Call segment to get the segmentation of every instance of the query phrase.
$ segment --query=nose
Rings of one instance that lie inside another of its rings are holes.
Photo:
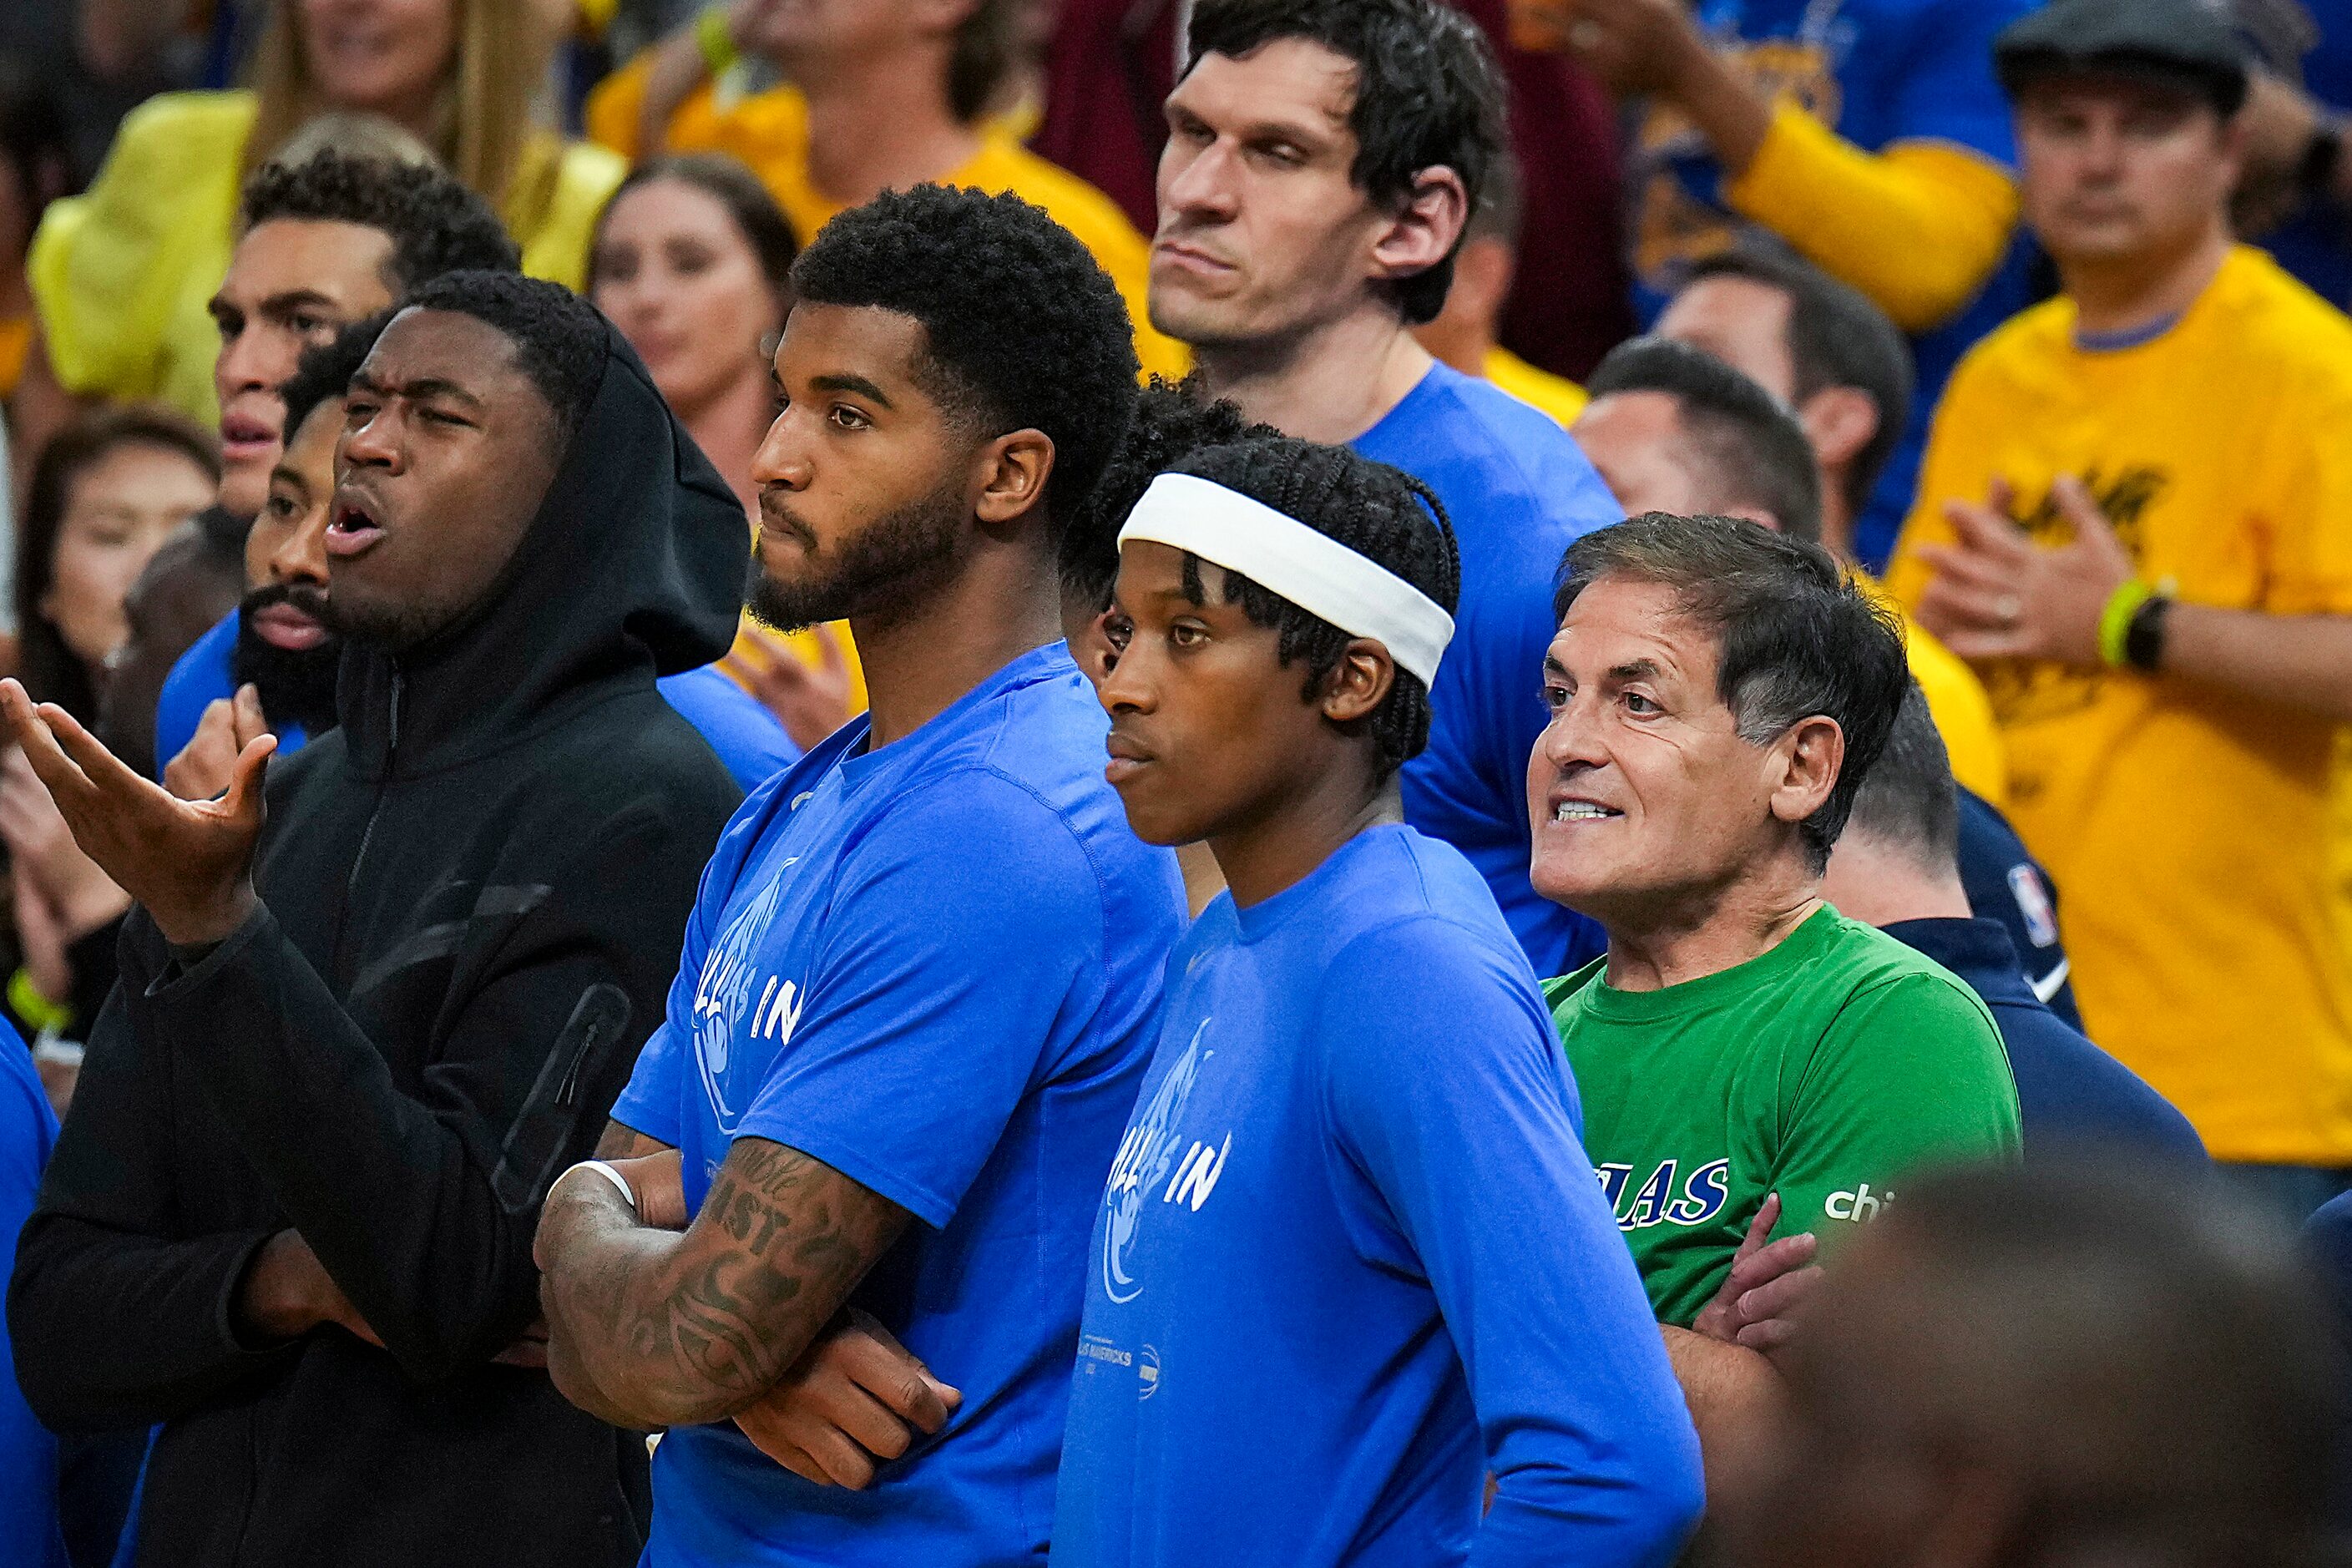
[[[309,507],[294,528],[271,553],[266,566],[271,582],[280,584],[301,583],[323,588],[329,584],[329,569],[324,540],[332,511],[331,498],[328,503]]]
[[[813,471],[806,456],[807,447],[793,426],[796,408],[789,405],[777,415],[754,455],[751,471],[752,479],[763,488],[775,487],[797,493],[807,489]]]
[[[1549,721],[1539,735],[1530,763],[1531,780],[1538,773],[1546,775],[1546,783],[1578,768],[1597,768],[1611,761],[1600,716],[1601,704],[1597,697],[1579,692],[1552,710]]]
[[[224,344],[215,363],[215,383],[224,398],[248,391],[271,389],[282,384],[291,374],[293,365],[284,363],[289,357],[268,341],[272,334],[258,323],[249,322],[238,329]]]
[[[1152,660],[1139,637],[1131,637],[1125,650],[1115,649],[1105,636],[1101,640],[1103,661],[1097,681],[1097,697],[1106,711],[1114,716],[1124,713],[1149,714],[1157,710],[1157,692],[1150,679]],[[1103,626],[1105,618],[1098,618],[1095,624],[1096,632]]]
[[[348,428],[341,439],[337,453],[339,468],[352,467],[375,468],[396,473],[404,468],[403,453],[389,403],[364,416],[359,424]]]
[[[1233,175],[1234,155],[1221,136],[1195,152],[1172,137],[1163,153],[1160,169],[1160,217],[1163,233],[1174,217],[1217,221],[1231,219],[1238,206]]]

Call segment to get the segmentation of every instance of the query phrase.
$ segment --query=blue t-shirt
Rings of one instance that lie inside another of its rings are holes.
[[[1622,519],[1622,510],[1576,444],[1554,420],[1494,387],[1439,363],[1374,426],[1351,443],[1357,453],[1416,476],[1440,498],[1457,537],[1462,579],[1455,634],[1443,658],[1432,695],[1433,721],[1427,747],[1402,773],[1405,816],[1414,826],[1459,848],[1483,876],[1537,973],[1568,973],[1605,950],[1598,925],[1540,897],[1528,881],[1532,846],[1527,785],[1530,754],[1549,719],[1541,697],[1541,664],[1557,628],[1551,603],[1562,556],[1574,539]]]
[[[2037,8],[2040,0],[1696,0],[1696,17],[1721,50],[1744,63],[1747,75],[1787,92],[1849,141],[1871,153],[1899,140],[1956,143],[2008,167],[2015,163],[2011,111],[1992,70],[1992,40],[2007,24]],[[1677,285],[1682,267],[1721,249],[1754,226],[1730,211],[1720,196],[1720,172],[1705,142],[1681,117],[1660,110],[1640,134],[1633,164],[1636,305],[1643,321],[1654,321]],[[1855,526],[1854,549],[1865,566],[1881,570],[1911,503],[1933,406],[1959,356],[1990,330],[2030,302],[2030,244],[2020,239],[1974,300],[1941,325],[1912,340],[1917,378],[1906,428]]]
[[[2204,1164],[2207,1157],[2201,1140],[2185,1116],[2136,1074],[2063,1021],[2034,995],[2004,927],[1991,920],[1944,918],[1895,922],[1884,928],[1885,934],[1924,954],[1968,984],[1990,1010],[2008,1051],[2018,1096],[2026,1156],[2031,1160],[2087,1144]]]
[[[1662,1563],[1673,1559],[1701,1500],[1696,1440],[1636,1270],[1580,1144],[1576,1093],[1528,967],[1471,867],[1452,848],[1403,826],[1364,831],[1294,887],[1244,911],[1221,894],[1171,957],[1159,1044],[1097,1214],[1055,1535],[1055,1568],[1351,1568]],[[1482,1524],[1482,1486],[1491,1471],[1500,1489]]]
[[[0,1561],[30,1568],[65,1568],[68,1559],[59,1523],[57,1440],[34,1416],[10,1372],[0,1379]],[[58,1130],[25,1041],[4,1022],[0,1022],[0,1279],[12,1272],[17,1236],[33,1210],[41,1174]],[[13,1369],[14,1362],[5,1318],[0,1318],[0,1369]]]
[[[740,789],[749,792],[799,758],[800,750],[774,715],[713,665],[658,679],[660,692],[712,747]],[[180,753],[193,738],[210,702],[235,694],[232,655],[238,634],[239,614],[234,610],[184,653],[164,679],[156,711],[156,759],[158,770]],[[289,756],[308,742],[301,725],[272,720],[281,757]]]
[[[2062,942],[2056,910],[2057,891],[2045,870],[2034,860],[2013,828],[1999,810],[1967,788],[1956,786],[1958,810],[1957,857],[1960,878],[1974,915],[1997,921],[2008,930],[2015,954],[2034,994],[2072,1030],[2083,1033],[2084,1026],[2071,986],[2069,961]]]
[[[908,1209],[917,1221],[853,1295],[965,1397],[952,1422],[861,1491],[813,1486],[761,1455],[730,1422],[673,1430],[656,1452],[650,1564],[992,1565],[1041,1559],[1047,1539],[1092,1208],[1147,1061],[1162,966],[1186,907],[1173,856],[1137,841],[1103,773],[1107,721],[1091,689],[1058,643],[1017,658],[910,735],[873,752],[861,717],[746,800],[707,868],[666,1021],[647,1044],[614,1117],[680,1150],[688,1208],[698,1208],[735,1136],[759,1136],[804,1152]]]

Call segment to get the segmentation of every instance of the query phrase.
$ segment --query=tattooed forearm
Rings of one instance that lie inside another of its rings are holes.
[[[721,1419],[749,1405],[777,1383],[843,1304],[849,1292],[907,1223],[907,1212],[821,1163],[782,1144],[748,1137],[734,1143],[698,1215],[682,1235],[643,1227],[606,1184],[574,1182],[557,1194],[542,1219],[543,1302],[551,1333],[551,1365],[568,1397],[602,1416],[643,1426],[685,1425]]]
[[[594,1157],[603,1160],[635,1158],[660,1152],[670,1147],[660,1141],[616,1121],[610,1120],[594,1150]]]

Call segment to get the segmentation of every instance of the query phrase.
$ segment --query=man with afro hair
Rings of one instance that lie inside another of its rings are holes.
[[[847,618],[866,668],[871,709],[748,799],[706,872],[667,1011],[614,1110],[601,1163],[557,1182],[538,1236],[551,1371],[564,1394],[616,1424],[669,1429],[656,1456],[650,1564],[971,1564],[1039,1561],[1046,1551],[1092,1213],[1149,1053],[1161,967],[1184,914],[1173,858],[1135,839],[1104,776],[1105,718],[1060,637],[1056,550],[1119,444],[1135,401],[1137,363],[1120,296],[1078,240],[1018,198],[921,185],[835,217],[794,265],[797,302],[773,358],[782,409],[753,463],[762,510],[751,605],[780,626]],[[956,1387],[909,1370],[891,1336]]]

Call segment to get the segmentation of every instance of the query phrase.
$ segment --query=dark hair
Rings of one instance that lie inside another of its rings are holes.
[[[1055,456],[1045,499],[1048,535],[1055,545],[1117,449],[1136,399],[1138,365],[1127,309],[1108,276],[1084,246],[1040,208],[1013,196],[929,184],[886,194],[828,222],[793,268],[797,299],[810,304],[877,308],[915,320],[924,328],[926,387],[951,417],[991,437],[1021,428],[1037,428],[1052,441]]]
[[[1947,752],[1922,689],[1914,680],[1908,688],[1885,745],[1854,799],[1847,830],[1906,849],[1925,869],[1948,872],[1956,868],[1959,828],[1957,788]]]
[[[1563,559],[1554,616],[1561,621],[1582,591],[1602,577],[1622,577],[1675,591],[1684,613],[1718,639],[1717,691],[1746,741],[1765,744],[1807,717],[1824,716],[1838,723],[1845,740],[1841,773],[1822,805],[1798,826],[1814,870],[1823,868],[1859,791],[1885,743],[1909,679],[1901,627],[1822,548],[1740,519],[1685,517],[1652,512],[1597,531],[1571,543]]]
[[[1913,357],[1907,340],[1889,318],[1863,294],[1787,251],[1754,242],[1694,264],[1684,287],[1713,276],[1744,279],[1783,293],[1790,303],[1786,343],[1793,369],[1792,401],[1799,404],[1829,386],[1851,387],[1869,396],[1877,413],[1877,428],[1853,458],[1845,476],[1845,499],[1851,510],[1860,512],[1908,425],[1915,379]]]
[[[285,412],[283,432],[289,442],[302,424],[320,404],[345,396],[352,380],[398,308],[346,325],[331,342],[308,348],[299,359],[295,373],[278,390]]]
[[[215,437],[175,410],[152,404],[102,407],[76,418],[46,445],[35,464],[16,538],[14,595],[18,634],[20,679],[34,700],[58,703],[87,725],[96,721],[98,693],[82,661],[68,647],[40,605],[54,585],[57,545],[74,488],[89,470],[122,447],[137,445],[161,448],[188,458],[217,485],[222,468]]]
[[[693,153],[660,157],[635,165],[614,190],[599,213],[590,246],[586,291],[592,295],[599,280],[596,261],[610,215],[622,197],[642,186],[667,180],[692,187],[719,203],[752,253],[772,290],[782,301],[791,299],[791,270],[799,247],[784,216],[772,196],[744,164],[730,155],[716,153]]]
[[[1821,535],[1820,473],[1811,445],[1793,415],[1759,384],[1716,357],[1682,341],[1649,336],[1629,340],[1610,352],[1587,381],[1587,391],[1594,401],[1617,394],[1656,393],[1674,398],[1685,443],[1705,469],[1700,480],[1719,507],[1753,506],[1769,514],[1784,534],[1816,542]]]
[[[1200,477],[1256,500],[1340,542],[1419,589],[1450,614],[1458,607],[1460,561],[1451,521],[1434,493],[1418,479],[1342,448],[1276,435],[1255,436],[1195,452],[1174,466],[1173,471]],[[1352,637],[1236,572],[1224,578],[1224,602],[1239,605],[1251,623],[1279,631],[1278,658],[1281,665],[1306,664],[1301,700],[1316,700]],[[1431,719],[1428,689],[1419,677],[1398,666],[1389,695],[1359,726],[1373,742],[1376,775],[1383,781],[1426,746]],[[1183,584],[1195,605],[1206,602],[1198,557],[1186,554]]]
[[[1915,1174],[1867,1236],[1878,1267],[1831,1275],[1819,1297],[1819,1330],[1798,1348],[1790,1384],[1800,1429],[1818,1430],[1831,1454],[1907,1449],[1943,1474],[2001,1473],[2021,1502],[2004,1540],[1986,1542],[1988,1559],[2018,1563],[2277,1564],[2333,1563],[2326,1518],[2345,1365],[2326,1310],[2284,1225],[2200,1173],[2078,1154]]]
[[[404,307],[467,314],[496,329],[514,345],[518,364],[553,410],[562,438],[567,442],[593,400],[604,372],[610,329],[593,305],[559,285],[507,272],[461,271],[437,278],[411,292]]]
[[[47,202],[64,194],[71,179],[71,155],[67,129],[51,96],[39,90],[32,67],[25,58],[0,52],[0,157],[16,179],[24,204],[27,239],[37,226]]]
[[[342,222],[379,230],[394,242],[383,281],[397,299],[433,279],[458,270],[517,271],[520,254],[498,217],[483,198],[440,169],[325,150],[294,164],[270,163],[256,170],[244,187],[239,211],[242,231],[273,220]]]
[[[1118,533],[1153,479],[1204,448],[1250,438],[1280,435],[1273,426],[1252,423],[1231,401],[1207,398],[1194,382],[1171,383],[1156,375],[1139,395],[1123,441],[1090,492],[1075,510],[1060,538],[1056,567],[1064,599],[1100,613],[1111,601],[1118,568]]]
[[[959,121],[969,124],[980,119],[1016,64],[1021,46],[1018,0],[979,0],[955,31],[949,61],[946,84],[950,110]]]
[[[1464,12],[1439,0],[1202,0],[1192,13],[1188,41],[1190,60],[1213,53],[1241,59],[1271,42],[1293,37],[1311,41],[1352,62],[1357,75],[1349,123],[1358,143],[1350,177],[1375,205],[1401,207],[1409,200],[1416,174],[1433,166],[1450,167],[1462,180],[1473,215],[1485,201],[1494,165],[1506,145],[1504,82],[1481,32]],[[1427,322],[1441,312],[1454,271],[1453,251],[1437,265],[1390,285],[1407,324]]]

